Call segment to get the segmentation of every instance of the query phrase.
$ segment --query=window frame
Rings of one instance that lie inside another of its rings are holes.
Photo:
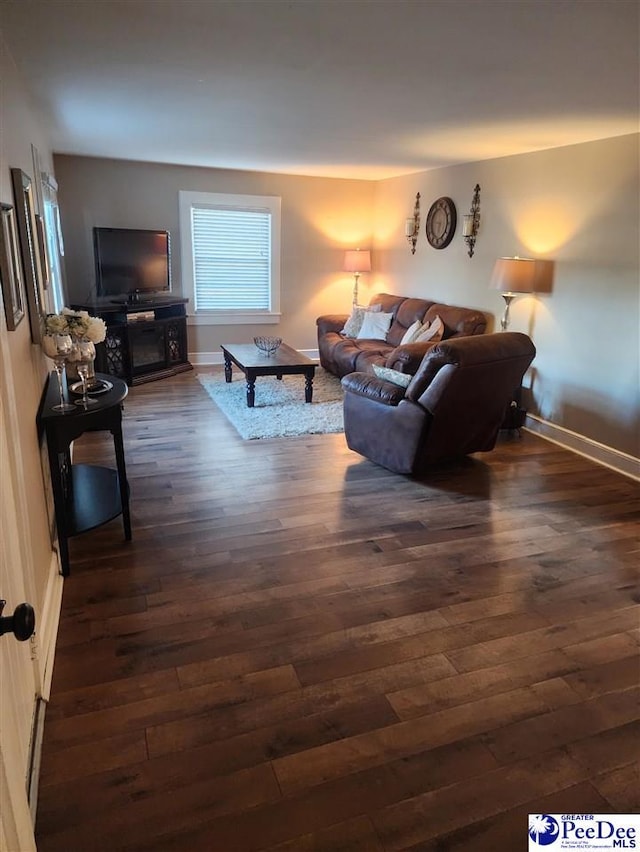
[[[280,307],[281,259],[281,198],[277,196],[262,196],[232,193],[199,192],[179,190],[179,211],[181,258],[181,278],[183,295],[190,300],[187,309],[188,324],[192,325],[267,324],[278,323],[281,316]],[[250,311],[239,309],[220,310],[202,309],[196,310],[193,253],[192,207],[208,207],[220,209],[268,211],[271,215],[270,309]]]
[[[60,219],[60,214],[57,194],[58,184],[54,177],[41,171],[41,189],[43,226],[45,235],[47,256],[49,264],[50,276],[50,286],[47,294],[49,301],[48,307],[50,311],[59,313],[66,304],[66,285],[64,273],[64,243]]]

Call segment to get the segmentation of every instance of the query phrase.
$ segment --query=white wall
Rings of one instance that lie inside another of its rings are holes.
[[[94,268],[92,230],[94,226],[157,228],[169,229],[172,240],[172,275],[174,292],[180,292],[180,234],[178,210],[178,191],[184,190],[282,196],[281,285],[281,321],[279,325],[261,326],[189,326],[189,349],[190,353],[219,352],[220,344],[250,340],[254,334],[277,333],[298,349],[316,348],[315,318],[322,313],[349,311],[354,277],[341,271],[344,249],[370,246],[375,183],[364,181],[303,177],[265,173],[210,169],[57,155],[55,160],[66,252],[67,281],[71,301],[84,300],[94,293]]]
[[[638,457],[639,389],[639,135],[629,136],[425,172],[380,182],[376,187],[374,244],[378,261],[375,288],[483,309],[495,315],[497,329],[504,304],[498,291],[487,289],[496,257],[517,255],[554,260],[556,269],[552,294],[519,298],[512,304],[510,329],[531,334],[538,351],[528,382],[532,382],[530,410],[545,420],[626,454]],[[429,206],[441,195],[453,198],[459,217],[457,233],[448,248],[436,251],[427,243],[424,227]],[[481,185],[481,225],[473,258],[468,258],[461,234],[461,216],[468,213],[475,184]],[[416,254],[412,256],[403,232],[405,219],[411,216],[416,192],[421,192],[422,223]]]

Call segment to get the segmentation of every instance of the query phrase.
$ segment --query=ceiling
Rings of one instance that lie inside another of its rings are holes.
[[[60,153],[307,175],[377,179],[445,166],[638,132],[638,3],[634,0],[80,0],[0,0],[0,20],[5,40],[23,77],[49,122],[54,150]]]

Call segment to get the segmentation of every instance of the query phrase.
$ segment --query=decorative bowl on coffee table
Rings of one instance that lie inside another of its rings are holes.
[[[256,336],[254,339],[254,343],[258,349],[265,355],[270,356],[274,354],[280,346],[283,338],[271,336]]]

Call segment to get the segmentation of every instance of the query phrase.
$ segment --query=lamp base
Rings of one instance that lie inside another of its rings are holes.
[[[509,293],[502,293],[501,295],[505,302],[505,309],[501,321],[501,331],[507,331],[508,329],[510,318],[509,314],[510,308],[511,303],[515,297],[515,294]]]
[[[359,277],[360,273],[356,272],[354,275],[353,303],[353,305],[358,305],[358,287]]]

